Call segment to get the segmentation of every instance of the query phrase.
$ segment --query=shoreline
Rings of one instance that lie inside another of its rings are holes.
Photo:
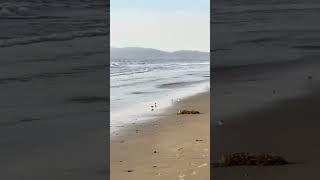
[[[192,178],[209,179],[210,170],[209,166],[210,162],[210,124],[210,93],[208,91],[183,99],[176,103],[157,118],[149,122],[133,124],[127,128],[125,132],[113,138],[110,145],[111,150],[110,161],[110,165],[111,179],[115,180],[130,179],[142,179],[182,179],[190,177]],[[202,113],[198,115],[175,115],[178,109],[189,109],[198,110]]]
[[[167,114],[167,112],[171,112],[176,107],[174,106],[179,106],[179,101],[182,99],[187,99],[194,96],[205,93],[209,91],[210,82],[211,81],[207,80],[203,82],[198,82],[197,86],[188,84],[189,86],[181,88],[175,91],[171,90],[171,92],[157,100],[143,102],[136,104],[136,106],[128,108],[120,114],[129,114],[125,116],[121,115],[119,117],[119,111],[110,119],[111,123],[110,130],[110,136],[111,140],[115,136],[124,132],[127,131],[127,127],[137,124],[144,124],[155,121],[164,114]],[[155,101],[158,106],[154,111],[150,112],[149,105],[154,103]],[[127,119],[126,121],[118,122],[112,122],[112,118],[116,119],[123,118]],[[109,111],[112,112],[112,110]]]

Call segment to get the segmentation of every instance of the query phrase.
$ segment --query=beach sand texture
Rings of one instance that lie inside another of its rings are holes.
[[[237,1],[229,0],[227,1],[216,1],[211,4],[211,23],[212,27],[211,32],[211,62],[214,67],[211,72],[215,76],[210,79],[213,83],[211,87],[213,96],[211,100],[212,104],[211,131],[211,163],[216,163],[224,154],[240,152],[259,153],[271,153],[281,156],[294,164],[282,166],[254,167],[243,166],[237,167],[211,168],[212,178],[218,180],[253,179],[251,180],[319,179],[318,169],[320,162],[320,145],[317,141],[320,127],[319,118],[319,79],[320,75],[319,50],[319,23],[315,23],[319,15],[319,3],[310,0],[304,1],[242,1],[240,5]],[[225,125],[221,127],[217,125],[222,119]]]
[[[291,179],[319,179],[318,171],[320,152],[320,145],[317,140],[320,128],[318,107],[320,100],[318,91],[319,77],[320,73],[316,70],[320,68],[320,63],[304,61],[298,64],[290,63],[286,64],[297,71],[290,71],[283,68],[278,68],[278,72],[291,74],[288,77],[270,75],[268,80],[260,79],[263,73],[259,73],[261,76],[251,75],[245,76],[246,72],[254,71],[249,67],[232,71],[244,74],[229,80],[229,85],[233,84],[234,89],[226,93],[226,87],[219,83],[219,78],[217,78],[214,99],[214,106],[211,131],[212,136],[211,147],[212,151],[211,155],[213,164],[218,162],[224,154],[240,152],[259,153],[268,153],[281,156],[292,164],[282,166],[254,167],[247,166],[229,167],[211,167],[212,178],[217,179]],[[232,72],[224,69],[224,71],[216,73],[217,77],[225,77]],[[263,65],[259,67],[253,67],[255,70],[268,68],[272,66]],[[217,120],[223,120],[224,124],[222,127],[217,125]],[[257,79],[254,82],[250,81],[251,78]],[[232,115],[223,112],[233,112]],[[291,81],[287,78],[289,77],[295,80]],[[310,74],[313,79],[308,79]]]
[[[108,26],[109,2],[101,0],[90,1],[74,0],[67,1],[53,0],[48,1],[28,0],[9,0],[0,2],[0,52],[1,56],[0,67],[0,147],[0,179],[7,180],[73,180],[104,179],[108,174],[108,150],[106,139],[109,135],[107,126],[108,122],[108,69],[109,45],[107,41],[109,37]]]
[[[129,179],[133,180],[154,179],[180,180],[195,179],[201,179],[205,180],[210,178],[210,157],[209,118],[210,114],[209,110],[210,105],[208,92],[182,100],[177,103],[157,119],[146,123],[132,125],[125,130],[123,134],[117,136],[111,142],[110,166],[111,166],[111,180],[118,180]],[[176,112],[180,109],[197,109],[202,114],[190,115],[177,115]]]

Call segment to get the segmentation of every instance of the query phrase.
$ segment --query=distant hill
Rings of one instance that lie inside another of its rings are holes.
[[[147,48],[131,47],[121,48],[117,48],[111,47],[110,51],[111,57],[111,58],[116,59],[162,59],[166,60],[175,59],[194,59],[205,60],[209,60],[210,56],[210,53],[206,52],[194,51],[185,50],[172,52],[168,52],[155,49]]]

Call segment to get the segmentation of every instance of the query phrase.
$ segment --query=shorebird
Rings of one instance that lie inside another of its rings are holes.
[[[151,106],[151,111],[155,110],[154,109],[154,106],[152,104]]]
[[[157,107],[157,104],[156,101],[154,107]]]

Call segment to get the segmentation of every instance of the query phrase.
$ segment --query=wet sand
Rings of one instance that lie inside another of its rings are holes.
[[[104,84],[107,80],[106,69],[107,45],[105,41],[106,37],[95,37],[93,38],[82,38],[66,41],[37,43],[21,46],[0,48],[0,52],[3,56],[0,67],[0,100],[0,112],[1,116],[0,123],[0,169],[1,167],[0,179],[20,180],[25,179],[66,180],[73,180],[104,179],[108,174],[107,161],[109,148],[105,142],[109,133],[107,128],[108,120],[108,99],[107,95],[108,89]]]
[[[165,179],[169,180],[184,179],[201,179],[205,180],[210,178],[210,170],[209,166],[210,152],[210,140],[209,136],[210,132],[209,127],[210,105],[209,91],[183,100],[177,103],[157,119],[149,123],[135,124],[127,128],[124,133],[113,138],[110,145],[111,151],[110,157],[111,175],[111,180],[122,180],[126,179],[137,180],[148,180]],[[194,115],[175,115],[179,109],[191,109],[200,111],[202,114]]]
[[[310,58],[294,62],[289,62],[281,64],[273,63],[216,70],[216,77],[214,81],[213,102],[211,135],[212,135],[211,147],[212,164],[216,163],[224,154],[241,152],[258,153],[265,153],[279,155],[294,164],[281,166],[255,167],[244,166],[232,167],[212,167],[212,178],[218,180],[250,179],[254,180],[259,179],[285,180],[306,179],[319,179],[318,170],[320,163],[320,144],[316,138],[320,136],[319,107],[320,102],[319,85],[320,72],[319,74],[320,63],[315,59]],[[222,120],[225,122],[223,126],[217,126],[217,120]]]
[[[212,172],[213,178],[218,180],[221,179],[227,180],[240,179],[285,179],[291,180],[306,179],[319,179],[318,168],[320,164],[320,144],[316,138],[320,136],[319,129],[320,129],[318,104],[320,104],[320,97],[318,93],[316,96],[311,95],[300,99],[292,100],[277,104],[273,108],[251,114],[246,116],[240,117],[234,122],[226,125],[222,128],[215,128],[214,138],[215,154],[218,158],[227,153],[239,152],[264,153],[271,153],[282,156],[294,164],[282,166],[258,167],[247,167],[212,168]]]
[[[284,166],[212,168],[212,178],[216,180],[239,180],[243,179],[260,180],[272,180],[319,179],[318,168],[320,164],[320,144],[317,140],[320,134],[319,112],[318,107],[320,103],[319,92],[320,73],[319,56],[319,23],[315,23],[319,16],[319,3],[313,0],[279,1],[269,1],[261,0],[240,2],[231,0],[218,0],[211,4],[211,34],[211,64],[214,68],[210,73],[214,75],[212,88],[213,96],[211,100],[212,104],[211,149],[212,163],[217,162],[223,154],[236,152],[265,153],[271,153],[279,155],[296,164]],[[216,125],[218,120],[224,120],[225,124],[222,128]]]

